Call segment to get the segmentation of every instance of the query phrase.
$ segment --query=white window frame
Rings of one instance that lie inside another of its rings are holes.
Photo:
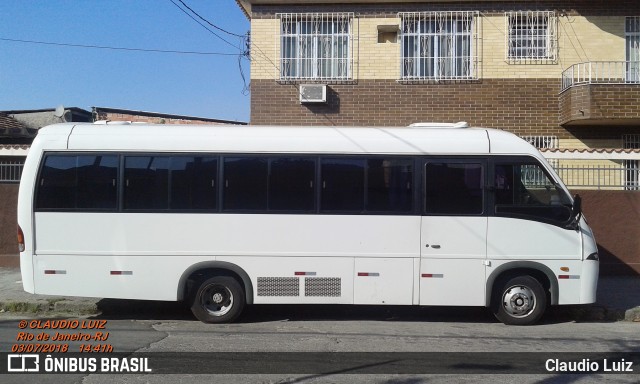
[[[281,81],[303,81],[307,82],[320,81],[324,82],[353,80],[353,28],[354,12],[345,13],[278,13],[275,18],[279,19],[276,49],[279,60],[276,78]]]
[[[445,81],[478,80],[478,69],[479,11],[447,11],[445,12],[404,12],[397,14],[401,20],[400,37],[400,54],[401,58],[400,81]]]
[[[636,83],[640,82],[640,16],[625,17],[625,52],[627,64],[626,65],[626,82]]]
[[[558,54],[557,19],[556,15],[554,11],[513,11],[505,13],[505,26],[506,32],[505,54],[507,62],[520,62],[535,63],[556,62]]]

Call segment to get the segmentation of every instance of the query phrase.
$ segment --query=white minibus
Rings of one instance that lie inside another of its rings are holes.
[[[24,291],[37,294],[188,302],[196,318],[204,322],[219,323],[236,320],[246,304],[351,304],[461,306],[486,306],[505,324],[525,325],[537,322],[549,305],[582,304],[595,302],[599,262],[595,239],[581,212],[580,197],[572,197],[556,173],[534,147],[508,131],[469,127],[465,124],[416,124],[410,127],[335,127],[151,125],[102,122],[98,123],[66,123],[41,128],[29,151],[20,183],[18,207],[18,234]]]

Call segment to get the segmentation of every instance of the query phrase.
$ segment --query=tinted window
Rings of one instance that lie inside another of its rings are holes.
[[[267,203],[268,185],[268,164],[266,159],[262,158],[224,158],[224,177],[225,181],[223,198],[224,200],[224,209],[229,210],[266,210],[268,207]]]
[[[217,179],[218,163],[217,158],[205,157],[176,156],[171,158],[171,176],[170,209],[187,210],[198,209],[211,210],[216,208],[217,204]]]
[[[524,216],[560,222],[566,222],[570,217],[571,212],[570,207],[571,203],[564,190],[556,186],[543,169],[538,164],[497,164],[494,170],[495,202],[495,211],[497,215],[512,216]]]
[[[38,193],[36,204],[36,209],[84,209],[88,210],[115,209],[117,205],[117,179],[118,157],[114,155],[81,155],[77,156],[57,155],[48,155],[45,159],[38,183]]]
[[[425,181],[425,213],[430,214],[483,214],[483,178],[482,165],[475,163],[446,163],[430,163],[426,164]]]
[[[321,209],[324,211],[363,211],[364,207],[364,185],[365,167],[366,163],[364,159],[323,159],[321,163],[322,187]]]
[[[367,211],[394,212],[404,212],[411,211],[413,206],[412,202],[413,190],[412,186],[413,180],[413,160],[390,158],[388,159],[372,159],[368,160],[367,169]]]
[[[125,158],[125,168],[124,175],[125,179],[124,198],[124,208],[136,210],[141,209],[145,210],[150,209],[168,209],[169,205],[169,197],[168,193],[169,187],[168,179],[169,171],[169,157],[165,156],[129,156]]]
[[[298,158],[273,158],[270,164],[269,191],[269,210],[309,211],[314,209],[315,205],[315,190],[314,186],[315,180],[315,161],[312,159]]]

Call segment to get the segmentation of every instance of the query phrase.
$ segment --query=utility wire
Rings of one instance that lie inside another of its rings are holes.
[[[83,48],[102,49],[110,50],[133,51],[143,52],[164,53],[180,54],[203,55],[239,56],[244,56],[240,53],[206,52],[202,51],[191,51],[171,50],[149,49],[140,48],[118,47],[109,46],[89,45],[67,43],[63,43],[40,41],[18,39],[0,38],[0,41],[47,45],[69,47]]]
[[[240,35],[226,30],[215,25],[203,17],[187,5],[184,1],[180,0],[178,0],[180,3],[200,19],[216,29],[233,36],[240,37],[244,37],[244,35]]]
[[[184,13],[193,20],[212,34],[227,44],[241,51],[243,49],[225,39],[215,32],[198,20],[188,12],[186,11],[179,5],[173,0],[169,0],[171,3],[175,5],[178,9]],[[239,36],[242,38],[245,36]]]

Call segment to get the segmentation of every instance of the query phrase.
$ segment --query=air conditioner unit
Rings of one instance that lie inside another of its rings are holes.
[[[300,93],[300,104],[311,103],[326,103],[327,101],[326,94],[327,96],[327,86],[320,84],[301,84],[299,89]]]

